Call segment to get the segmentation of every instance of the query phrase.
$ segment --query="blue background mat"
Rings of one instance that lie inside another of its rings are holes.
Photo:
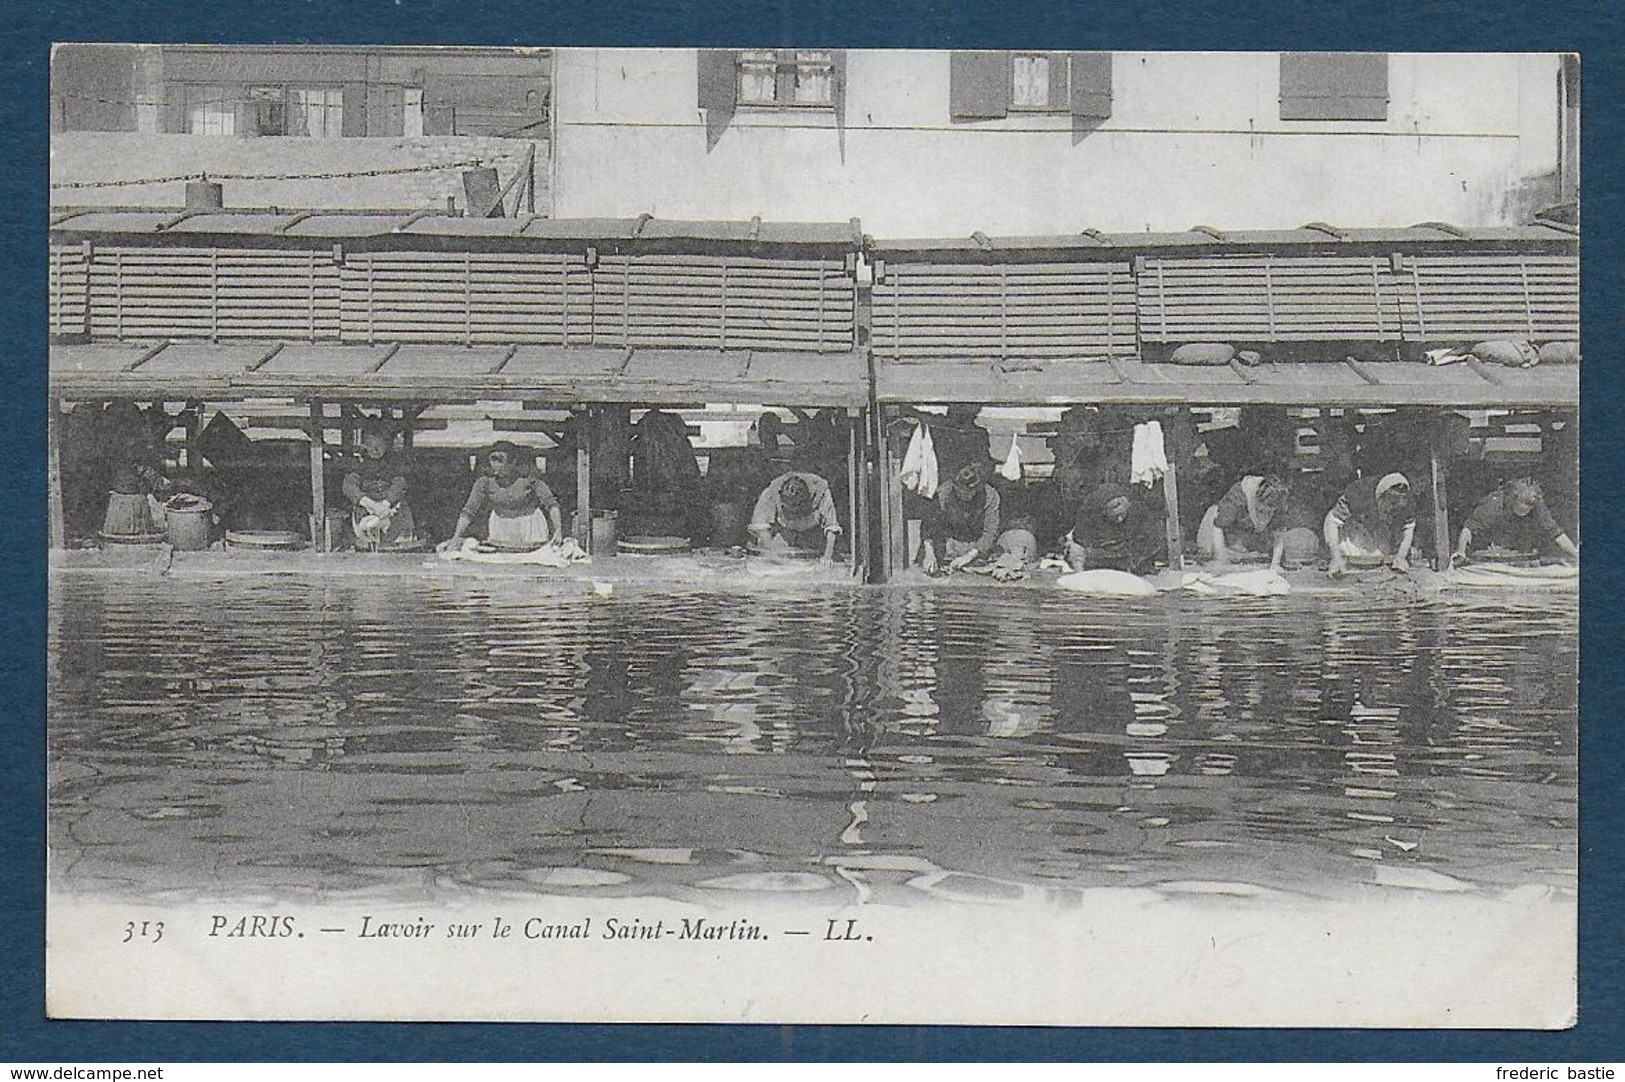
[[[0,1062],[388,1060],[1362,1060],[1619,1061],[1625,962],[1621,863],[1625,774],[1622,770],[1621,577],[1618,528],[1625,506],[1613,479],[1622,476],[1621,305],[1621,163],[1625,156],[1625,18],[1604,4],[1332,3],[1272,0],[1231,12],[1200,4],[1023,6],[1022,11],[915,1],[850,7],[817,0],[769,3],[547,4],[513,2],[249,3],[217,0],[209,3],[17,4],[8,11],[0,109],[11,161],[0,182],[11,217],[3,242],[13,301],[0,313],[4,424],[0,433],[7,488],[0,575],[10,626],[3,651],[8,753],[0,757],[0,924],[7,963],[0,978]],[[1463,51],[1579,51],[1584,55],[1583,166],[1585,193],[1582,283],[1586,358],[1582,399],[1585,561],[1582,674],[1581,1010],[1578,1028],[1560,1033],[867,1027],[308,1024],[49,1022],[43,1016],[45,597],[46,256],[49,45],[54,40],[156,42],[688,46],[811,43],[846,47]]]

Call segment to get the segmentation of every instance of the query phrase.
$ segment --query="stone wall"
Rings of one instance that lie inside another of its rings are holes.
[[[327,139],[74,132],[55,134],[51,141],[51,201],[54,206],[176,207],[184,202],[184,181],[93,187],[56,187],[64,183],[172,177],[205,173],[222,181],[227,207],[282,207],[304,209],[444,209],[448,195],[465,208],[460,162],[478,160],[497,169],[502,184],[521,171],[533,147],[536,153],[537,213],[551,214],[547,141],[475,136],[392,137]],[[352,174],[443,164],[447,169],[374,176],[348,176],[325,179],[291,179],[316,174]],[[232,174],[277,174],[288,179],[262,180],[232,179]]]

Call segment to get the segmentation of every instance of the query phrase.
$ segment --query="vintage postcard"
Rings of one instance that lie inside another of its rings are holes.
[[[843,51],[809,48],[615,49],[59,45],[51,62],[48,1012],[55,1018],[489,1020],[1563,1028],[1575,1021],[1578,749],[1579,57],[1550,54]]]

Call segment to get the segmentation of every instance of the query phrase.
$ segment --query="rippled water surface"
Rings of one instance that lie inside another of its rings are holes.
[[[59,888],[115,893],[319,895],[489,890],[684,897],[827,892],[831,900],[1065,898],[1096,886],[1342,896],[1375,889],[1490,890],[1535,884],[1571,890],[1575,879],[1577,614],[1572,599],[1532,604],[1326,599],[1108,601],[1022,590],[812,588],[739,594],[618,588],[614,597],[549,596],[520,581],[300,577],[201,581],[69,573],[52,583],[51,870]]]

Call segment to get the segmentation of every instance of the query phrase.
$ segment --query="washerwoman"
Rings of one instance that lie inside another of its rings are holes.
[[[446,549],[460,546],[480,514],[486,515],[488,544],[506,549],[526,551],[561,541],[563,536],[561,514],[556,498],[544,481],[534,473],[535,455],[508,441],[502,441],[490,447],[485,456],[488,471],[477,478],[459,516],[453,535],[439,547]]]
[[[1409,557],[1416,525],[1414,506],[1408,479],[1402,473],[1391,473],[1378,477],[1362,478],[1348,485],[1337,502],[1324,518],[1323,529],[1330,556],[1328,574],[1337,578],[1346,572],[1349,558],[1383,559],[1395,570],[1403,573],[1409,570]]]
[[[351,521],[357,549],[414,548],[417,544],[413,515],[406,501],[408,468],[404,457],[393,450],[394,433],[383,422],[375,419],[363,424],[360,459],[344,474],[341,486],[343,494],[352,506]]]
[[[1245,476],[1235,483],[1218,502],[1208,508],[1197,531],[1197,547],[1200,555],[1221,565],[1228,564],[1235,553],[1271,553],[1271,570],[1281,569],[1285,546],[1285,534],[1280,523],[1291,489],[1277,474]]]

